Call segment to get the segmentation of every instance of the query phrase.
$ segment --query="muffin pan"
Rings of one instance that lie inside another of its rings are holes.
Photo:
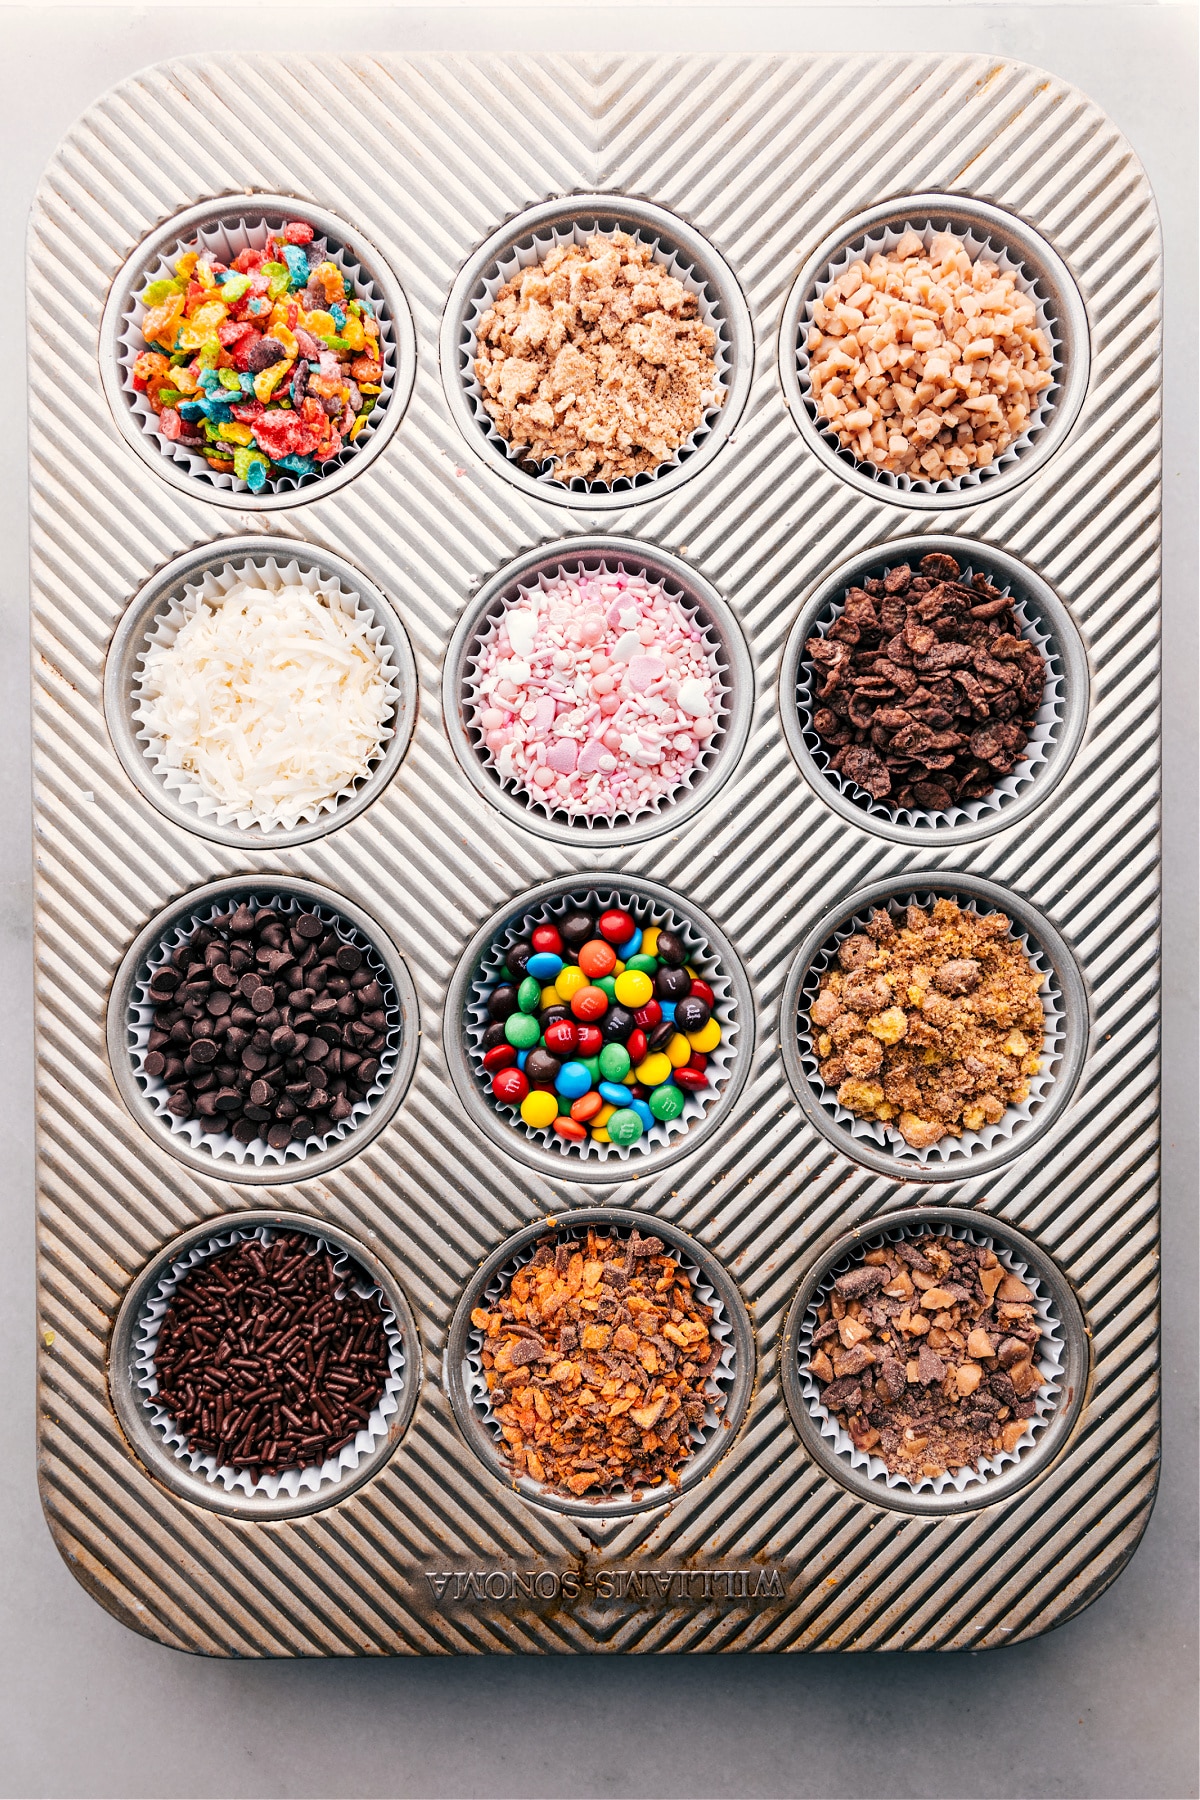
[[[30,236],[42,1497],[68,1565],[117,1618],[172,1647],[225,1656],[985,1648],[1033,1637],[1085,1607],[1132,1555],[1153,1500],[1157,1459],[1156,700],[1160,260],[1152,200],[1128,147],[1090,100],[1039,71],[974,56],[797,57],[290,59],[270,63],[288,138],[262,125],[263,59],[197,58],[145,70],[88,112],[46,171]],[[189,231],[224,229],[256,216],[309,218],[376,286],[391,324],[392,387],[365,441],[331,474],[255,497],[178,463],[144,429],[121,384],[121,345],[145,273]],[[156,944],[219,897],[293,896],[355,928],[388,972],[400,1016],[388,1082],[339,1140],[275,1158],[225,1157],[169,1128],[137,1074],[136,1003]],[[471,1308],[539,1243],[594,1222],[664,1238],[720,1313],[722,1410],[702,1423],[679,1490],[564,1501],[507,1470],[481,1390]],[[822,439],[804,405],[796,347],[805,305],[843,251],[906,219],[949,222],[1012,253],[1048,314],[1058,366],[1029,441],[978,479],[928,492],[869,476]],[[500,785],[461,714],[480,626],[516,584],[568,562],[646,569],[686,596],[720,648],[725,712],[703,767],[654,816],[591,828],[528,806]],[[731,1030],[710,1101],[642,1147],[562,1154],[495,1111],[472,1062],[472,992],[498,932],[592,890],[691,920],[726,981]],[[161,771],[137,731],[138,656],[185,593],[244,563],[315,572],[372,615],[397,675],[393,734],[363,782],[290,833],[216,820]],[[940,547],[1009,588],[1052,665],[1045,718],[1010,791],[966,817],[890,818],[826,774],[804,722],[803,639],[827,627],[847,582]],[[292,1472],[258,1491],[180,1456],[143,1401],[161,1284],[213,1241],[299,1228],[358,1261],[399,1328],[394,1402],[343,1468]],[[724,405],[657,475],[605,491],[522,467],[488,428],[470,388],[471,322],[494,281],[557,237],[634,229],[701,289],[719,332]],[[1048,974],[1046,1078],[1007,1128],[914,1158],[817,1089],[799,1030],[804,984],[862,905],[935,892],[1008,913]],[[927,1225],[975,1237],[1030,1274],[1051,1325],[1045,1419],[983,1479],[905,1487],[842,1444],[803,1378],[802,1345],[812,1299],[866,1241]],[[155,121],[175,118],[195,155],[161,165]],[[310,87],[332,81],[347,104],[311,123]]]

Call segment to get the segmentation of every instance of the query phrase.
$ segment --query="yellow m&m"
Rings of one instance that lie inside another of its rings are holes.
[[[687,1040],[693,1050],[702,1053],[708,1053],[716,1049],[720,1043],[722,1035],[720,1026],[715,1018],[710,1018],[708,1022],[700,1031],[687,1034]]]
[[[577,965],[567,965],[560,971],[554,985],[559,1002],[568,1004],[575,993],[588,984],[588,978]]]
[[[627,969],[617,976],[615,984],[615,997],[619,1004],[631,1010],[635,1010],[647,1004],[653,995],[653,984],[648,974],[641,970]]]
[[[673,1065],[667,1054],[655,1053],[647,1056],[636,1068],[637,1081],[644,1086],[650,1088],[657,1087],[671,1076]]]
[[[534,1090],[527,1094],[520,1107],[520,1113],[525,1125],[535,1129],[543,1129],[551,1125],[558,1114],[558,1106],[556,1098],[553,1094],[538,1090]]]

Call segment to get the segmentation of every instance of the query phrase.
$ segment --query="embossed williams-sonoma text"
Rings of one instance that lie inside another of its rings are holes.
[[[786,1585],[777,1567],[751,1570],[625,1569],[575,1570],[467,1570],[426,1572],[425,1577],[437,1606],[455,1602],[466,1604],[519,1600],[538,1602],[608,1599],[656,1603],[732,1603],[786,1598]]]

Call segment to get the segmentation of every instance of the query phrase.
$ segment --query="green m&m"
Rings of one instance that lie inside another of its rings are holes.
[[[637,1113],[630,1108],[619,1108],[609,1119],[606,1127],[611,1142],[623,1146],[630,1146],[638,1142],[643,1133],[643,1124]]]

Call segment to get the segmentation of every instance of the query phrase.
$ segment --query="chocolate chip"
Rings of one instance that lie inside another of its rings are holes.
[[[287,1139],[277,1134],[276,1149],[295,1137],[325,1136],[353,1113],[379,1076],[379,1058],[362,1052],[383,1049],[392,1023],[392,992],[369,966],[363,946],[343,940],[317,914],[303,913],[286,920],[274,909],[243,905],[195,931],[146,982],[155,1010],[143,1072],[169,1088],[168,1111],[180,1118],[198,1118],[206,1134],[227,1130],[242,1144],[262,1138],[264,1126],[287,1125]],[[304,1070],[297,1099],[280,1095],[285,1078]],[[370,1023],[360,1021],[358,992],[370,997]],[[296,961],[308,961],[310,988]],[[305,1009],[315,1005],[321,1020]]]

